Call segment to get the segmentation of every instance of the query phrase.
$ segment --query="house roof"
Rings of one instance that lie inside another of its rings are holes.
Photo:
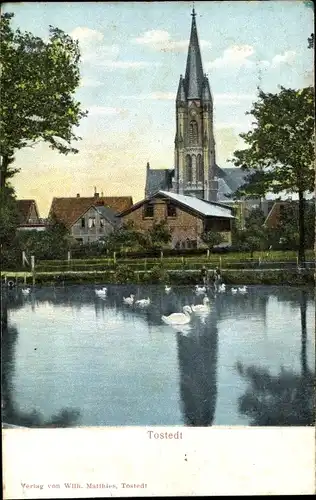
[[[39,219],[39,214],[38,209],[36,203],[36,201],[31,199],[23,199],[19,200],[16,200],[18,213],[19,213],[19,223],[22,224],[28,223],[27,222],[32,205],[33,206],[34,206],[36,213],[36,214]]]
[[[117,215],[121,217],[135,210],[153,198],[160,197],[168,198],[184,208],[191,210],[200,215],[207,217],[207,216],[225,218],[233,219],[232,211],[231,207],[226,206],[222,204],[203,200],[191,196],[187,196],[167,191],[160,190],[151,196],[135,204],[128,209]]]
[[[91,206],[95,206],[96,208],[103,207],[112,209],[113,213],[118,213],[129,208],[133,205],[132,196],[127,196],[125,197],[82,197],[60,198],[53,198],[49,214],[50,216],[55,215],[57,219],[64,223],[67,227],[71,227],[76,222],[80,216],[88,210]]]

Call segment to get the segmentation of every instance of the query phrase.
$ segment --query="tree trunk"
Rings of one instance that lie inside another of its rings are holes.
[[[301,292],[300,308],[301,316],[301,371],[303,378],[306,378],[308,370],[307,365],[307,324],[306,320],[307,302],[307,293],[304,289]]]
[[[9,156],[2,156],[1,160],[0,173],[0,187],[2,190],[5,186],[7,174],[7,170],[10,163],[10,159]]]
[[[298,260],[299,264],[301,267],[305,267],[305,204],[304,193],[303,191],[299,191],[299,239]]]

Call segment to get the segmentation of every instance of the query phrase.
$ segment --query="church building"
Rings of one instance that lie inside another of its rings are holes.
[[[174,159],[174,169],[151,169],[148,162],[146,176],[145,197],[150,196],[159,190],[171,191],[183,195],[193,196],[208,201],[225,203],[230,199],[226,196],[232,194],[243,182],[245,174],[237,167],[221,169],[216,163],[213,112],[213,100],[208,78],[203,69],[196,22],[196,14],[193,7],[191,30],[186,65],[185,74],[180,76],[176,100],[176,125]]]

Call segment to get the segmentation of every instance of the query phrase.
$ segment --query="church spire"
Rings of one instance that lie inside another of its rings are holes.
[[[196,15],[194,7],[193,6],[191,17],[192,15],[192,20],[190,40],[189,44],[186,68],[185,79],[185,87],[187,99],[200,99],[201,97],[202,87],[204,76],[201,56],[198,38],[196,23],[195,19]]]

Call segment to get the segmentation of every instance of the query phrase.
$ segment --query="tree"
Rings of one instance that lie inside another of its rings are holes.
[[[287,249],[297,249],[299,244],[298,220],[299,220],[298,204],[295,202],[291,202],[286,205],[286,209],[280,212],[279,220],[276,228],[269,231],[271,237],[277,245],[280,244]],[[304,232],[305,236],[305,248],[313,248],[315,225],[315,205],[313,201],[306,202],[304,222],[305,228]]]
[[[41,141],[47,142],[50,148],[65,154],[79,152],[70,144],[81,139],[73,133],[73,128],[78,126],[81,118],[88,114],[80,109],[80,103],[74,99],[73,95],[79,84],[80,78],[79,66],[80,54],[78,42],[74,40],[60,29],[49,26],[49,40],[45,41],[28,32],[22,33],[19,29],[15,30],[11,27],[12,13],[1,14],[0,33],[0,86],[1,90],[0,111],[0,124],[1,128],[0,147],[0,161],[1,187],[3,187],[7,178],[16,172],[10,168],[15,151],[25,147],[31,147]]]
[[[1,248],[3,249],[9,246],[15,236],[16,230],[18,226],[19,219],[19,215],[17,209],[15,194],[13,188],[9,186],[4,186],[0,191],[0,234]]]
[[[165,220],[162,220],[158,222],[154,222],[152,227],[149,231],[144,234],[142,239],[142,243],[145,248],[156,249],[161,249],[171,241],[171,232]]]
[[[249,112],[255,118],[254,129],[240,135],[248,147],[242,150],[235,151],[233,161],[235,165],[250,173],[259,172],[261,183],[264,189],[277,193],[284,191],[298,194],[299,202],[299,247],[298,252],[299,262],[304,266],[305,260],[304,242],[305,238],[304,231],[305,192],[312,192],[314,185],[314,168],[313,163],[315,155],[314,144],[314,90],[311,86],[298,90],[282,88],[278,94],[266,93],[259,89],[258,98]]]
[[[238,229],[236,228],[233,234],[233,245],[235,245],[242,251],[250,251],[252,259],[253,255],[254,250],[262,250],[267,241],[267,232],[264,226],[265,216],[260,208],[253,208],[245,218],[245,229]]]
[[[202,241],[207,245],[209,249],[211,249],[215,246],[220,244],[223,243],[224,239],[222,234],[218,232],[208,231],[207,232],[203,232],[201,236]]]

